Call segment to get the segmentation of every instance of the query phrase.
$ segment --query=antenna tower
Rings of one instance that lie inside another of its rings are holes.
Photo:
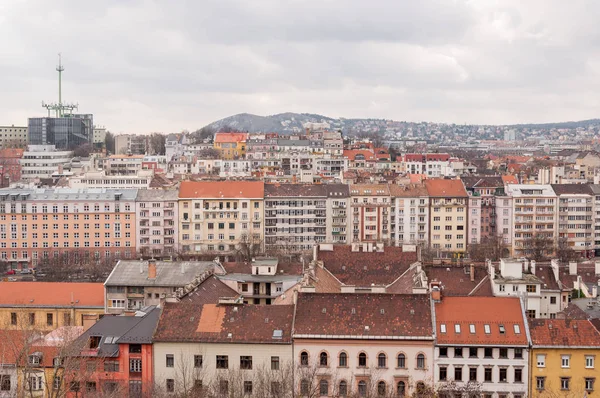
[[[58,54],[59,62],[55,70],[58,72],[58,103],[53,102],[49,103],[42,102],[42,107],[46,108],[48,112],[48,117],[50,117],[51,111],[55,112],[56,117],[68,117],[72,116],[73,110],[78,109],[78,104],[68,103],[62,103],[62,72],[64,71],[64,67],[62,64],[61,53]]]

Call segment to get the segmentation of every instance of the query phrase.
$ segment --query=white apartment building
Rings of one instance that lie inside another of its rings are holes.
[[[4,126],[0,125],[0,148],[22,148],[26,147],[28,140],[28,127],[10,125],[12,126]]]
[[[20,160],[21,168],[21,179],[25,181],[41,178],[50,178],[54,174],[58,173],[62,174],[64,167],[73,159],[73,152],[69,151],[57,151],[54,145],[29,145],[28,150],[24,151],[23,156]]]
[[[558,244],[562,246],[564,245],[580,254],[584,256],[593,256],[595,252],[594,247],[595,234],[594,229],[594,208],[595,196],[589,184],[553,184],[552,188],[558,197]]]
[[[469,207],[468,218],[468,225],[467,230],[469,234],[468,237],[468,244],[476,244],[481,242],[481,230],[482,226],[481,220],[482,204],[483,198],[478,195],[473,195],[469,193],[468,203]]]
[[[534,236],[538,238],[543,237],[547,238],[551,243],[548,248],[548,255],[552,252],[557,241],[558,235],[557,227],[558,225],[558,199],[551,185],[531,184],[507,184],[505,190],[507,195],[512,197],[514,221],[514,233],[512,239],[512,253],[515,257],[531,255],[532,251],[531,247]]]
[[[98,126],[94,126],[93,131],[93,142],[94,146],[104,146],[106,138],[106,135],[107,131],[105,127]]]
[[[326,221],[326,242],[332,243],[347,244],[350,240],[350,229],[349,225],[350,205],[350,197],[348,184],[324,184],[327,193],[326,212],[327,216]]]
[[[109,175],[137,175],[142,168],[142,164],[144,160],[144,155],[111,155],[107,157],[99,160],[101,168]]]
[[[139,189],[136,200],[136,215],[137,213],[136,226],[137,249],[141,256],[146,257],[162,258],[171,256],[177,253],[179,246],[179,233],[178,192],[174,190],[157,190]]]
[[[596,184],[592,184],[590,187],[594,196],[593,201],[593,209],[594,217],[593,215],[594,223],[594,250],[596,256],[600,255],[600,185]]]
[[[101,170],[99,171],[89,171],[82,175],[69,177],[68,182],[70,188],[111,188],[115,189],[124,188],[148,188],[155,173],[151,170],[140,170],[137,175],[127,175],[123,176],[119,175],[107,175],[105,170]]]
[[[429,199],[428,192],[425,186],[421,184],[412,184],[410,185],[390,185],[389,188],[393,203],[391,209],[391,226],[392,232],[390,237],[395,246],[401,246],[405,244],[416,244],[423,243],[428,244],[429,232]]]

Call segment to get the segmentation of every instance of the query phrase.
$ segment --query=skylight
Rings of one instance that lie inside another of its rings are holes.
[[[517,324],[514,324],[514,332],[515,334],[519,334],[521,333],[520,328],[521,327]]]
[[[476,332],[475,326],[474,324],[470,324],[469,326],[470,332],[471,334],[475,334]]]
[[[460,324],[455,324],[455,333],[460,333],[461,331]]]
[[[445,324],[441,324],[440,327],[440,332],[442,333],[446,333],[446,326]]]
[[[272,338],[275,339],[282,339],[283,335],[283,331],[281,330],[275,330],[274,329]]]
[[[489,324],[485,324],[484,327],[485,334],[491,334],[490,324],[489,326]]]

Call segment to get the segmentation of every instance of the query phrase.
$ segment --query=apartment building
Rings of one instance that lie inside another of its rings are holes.
[[[433,326],[430,300],[428,295],[369,294],[359,293],[298,293],[294,327],[294,359],[297,371],[295,379],[300,394],[310,396],[403,396],[424,390],[433,384]]]
[[[58,150],[52,145],[29,145],[27,150],[23,152],[23,155],[20,160],[21,168],[21,179],[27,181],[44,178],[50,178],[57,173],[61,173],[65,167],[73,159],[73,152],[70,151]]]
[[[22,126],[4,126],[0,125],[0,148],[26,148],[28,141],[28,127]]]
[[[75,261],[80,257],[99,259],[122,258],[130,258],[136,254],[136,225],[135,202],[138,190],[72,189],[63,188],[51,189],[16,189],[6,188],[0,190],[0,259],[7,262],[11,268],[26,268],[66,254],[72,255],[71,261]]]
[[[115,154],[120,155],[128,154],[139,155],[144,155],[148,151],[149,145],[149,141],[148,143],[149,136],[145,135],[125,134],[121,134],[114,137],[115,145]]]
[[[324,187],[327,195],[326,208],[326,212],[327,216],[326,221],[326,243],[347,244],[350,240],[349,214],[350,198],[349,186],[344,184],[325,184]]]
[[[479,383],[481,391],[477,396],[488,398],[524,398],[528,393],[529,367],[529,337],[528,324],[524,316],[524,311],[520,298],[477,297],[437,297],[438,291],[433,293],[433,297],[437,298],[435,306],[436,337],[435,358],[435,381],[440,392],[452,395],[455,391],[470,382]]]
[[[432,153],[426,154],[406,154],[400,157],[399,161],[403,163],[405,171],[410,174],[424,174],[431,178],[446,176],[450,163],[450,155],[446,154]]]
[[[393,184],[389,185],[390,193],[393,203],[391,209],[391,226],[392,232],[390,238],[394,245],[399,246],[406,244],[428,244],[429,232],[429,196],[426,188],[423,184],[397,185]]]
[[[248,133],[219,132],[215,134],[213,146],[215,150],[219,151],[221,159],[230,160],[235,159],[244,158],[246,153],[246,142],[248,138]]]
[[[184,253],[203,253],[207,252],[222,254],[233,254],[242,247],[264,247],[264,183],[256,181],[205,181],[199,182],[185,181],[180,184],[179,198],[180,245]]]
[[[502,238],[502,243],[508,247],[508,254],[512,253],[512,246],[514,234],[514,227],[515,225],[513,215],[514,210],[513,205],[513,197],[505,195],[501,195],[495,198],[495,203],[496,211],[495,209],[497,230],[498,236]]]
[[[590,185],[586,184],[552,184],[551,186],[554,192],[558,197],[558,239],[557,244],[562,247],[568,248],[573,250],[580,255],[585,257],[589,257],[593,256],[595,252],[594,247],[595,234],[594,225],[595,218],[594,209],[595,196]]]
[[[70,188],[76,188],[80,189],[85,188],[96,188],[117,189],[130,188],[128,189],[139,188],[148,188],[154,176],[154,172],[150,170],[140,170],[137,175],[128,175],[124,176],[120,175],[107,175],[106,171],[102,170],[98,171],[88,171],[81,175],[68,177],[68,183]]]
[[[594,237],[594,256],[600,256],[600,185],[596,184],[589,185],[593,195],[593,207]]]
[[[470,212],[470,232],[469,243],[478,243],[495,237],[502,233],[503,227],[498,227],[496,209],[496,198],[504,194],[504,183],[501,176],[470,176],[468,177],[461,177],[466,189],[470,196],[470,209],[473,207],[479,207],[479,219]],[[472,230],[476,227],[476,231]]]
[[[523,256],[530,256],[533,252],[535,243],[534,239],[543,239],[547,240],[544,250],[545,254],[552,254],[558,238],[558,199],[551,185],[533,184],[507,184],[505,193],[512,198],[513,206],[514,233],[512,239],[512,255],[516,257]]]
[[[350,219],[352,242],[384,242],[389,240],[391,236],[391,208],[392,206],[389,187],[387,184],[352,184],[350,187]]]
[[[136,201],[136,212],[137,216],[136,221],[137,251],[143,257],[149,257],[160,258],[172,256],[179,251],[179,229],[178,192],[174,190],[156,190],[140,189],[137,194]]]
[[[136,176],[142,168],[142,164],[144,160],[144,155],[124,155],[120,154],[118,155],[112,155],[100,160],[99,166],[109,175],[130,176]]]
[[[424,182],[430,199],[429,206],[430,225],[429,234],[429,241],[432,248],[438,251],[440,257],[458,257],[462,256],[466,249],[467,243],[468,211],[468,195],[461,181],[457,179],[448,180],[446,179],[429,179]]]

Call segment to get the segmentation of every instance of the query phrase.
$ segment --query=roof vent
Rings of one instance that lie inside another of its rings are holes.
[[[414,315],[415,313],[414,309],[411,309],[410,312],[411,315]]]
[[[365,270],[367,270],[367,266],[366,265],[362,268]]]
[[[326,308],[323,308],[322,311],[322,313],[326,313]]]
[[[232,310],[234,312],[238,312],[238,307],[236,307],[234,306]]]
[[[228,333],[227,337],[228,339],[232,339],[232,333]]]
[[[370,328],[367,324],[365,327],[365,331],[369,331],[370,329]]]
[[[380,314],[383,314],[381,315],[385,314],[385,310],[384,309],[380,309]]]
[[[234,320],[234,317],[230,317],[230,321],[229,319],[230,322],[234,322],[235,318]]]
[[[267,323],[269,322],[269,318],[265,318],[264,322]]]
[[[356,314],[356,309],[354,308],[352,308],[351,311],[352,314]]]

